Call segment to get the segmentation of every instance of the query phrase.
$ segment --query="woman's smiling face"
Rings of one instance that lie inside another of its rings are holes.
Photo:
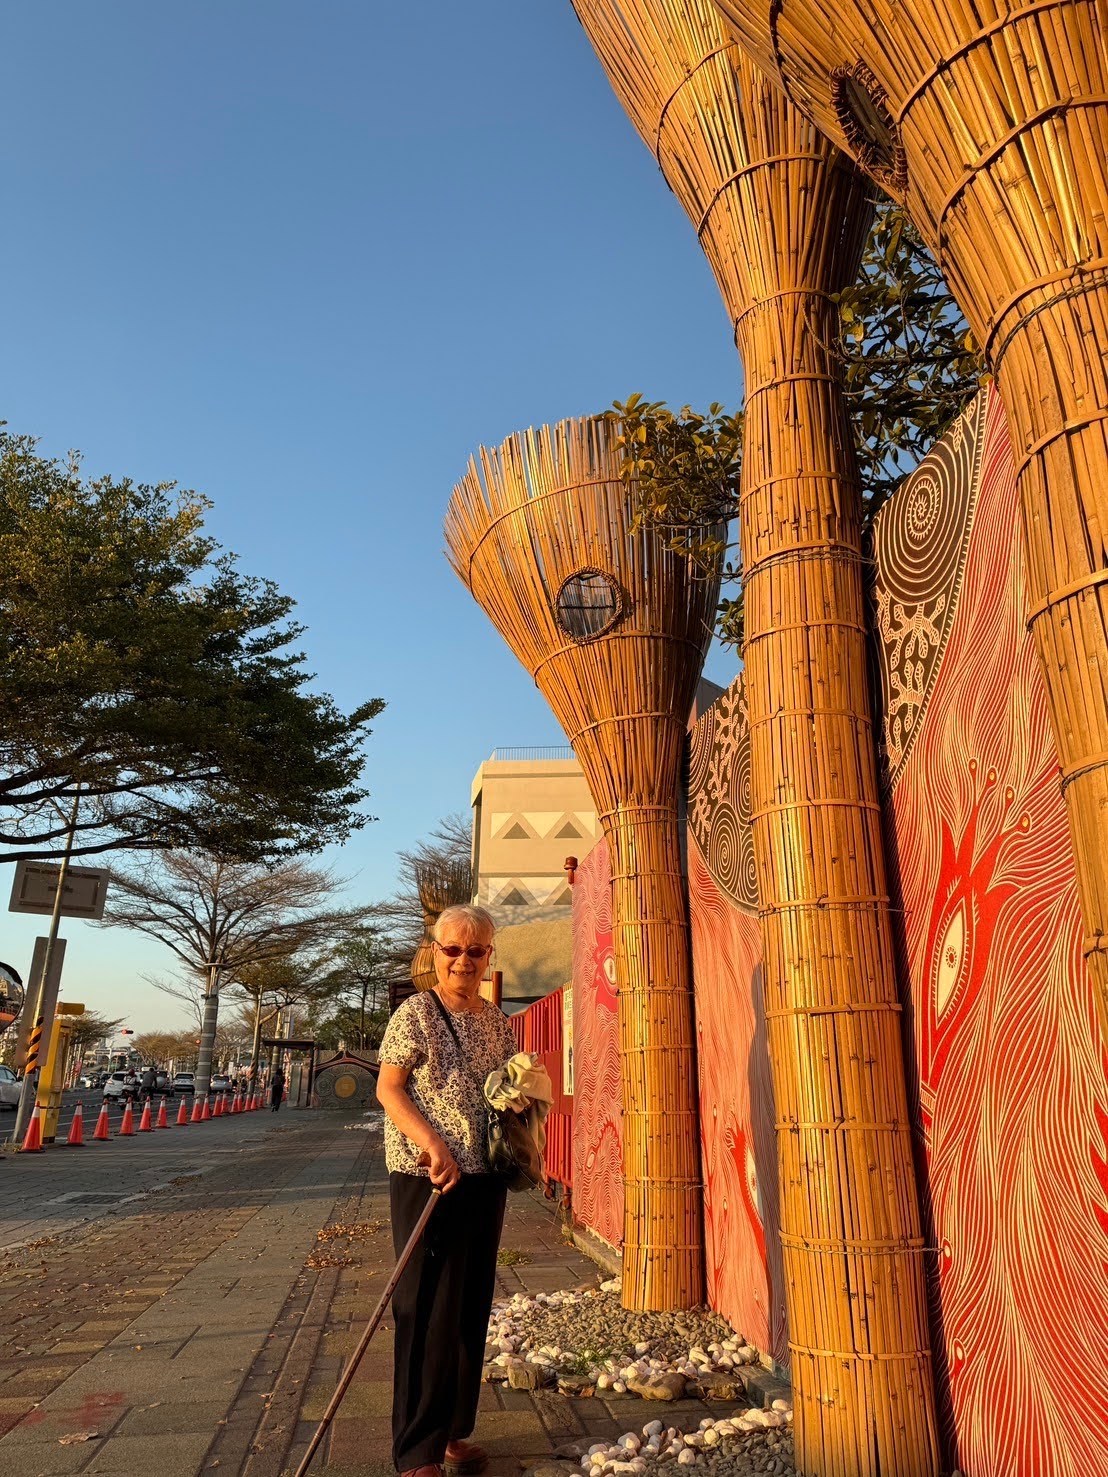
[[[466,918],[446,919],[439,929],[441,936],[434,940],[434,958],[437,986],[472,1000],[478,995],[492,947],[492,933]],[[450,957],[455,951],[458,957]]]

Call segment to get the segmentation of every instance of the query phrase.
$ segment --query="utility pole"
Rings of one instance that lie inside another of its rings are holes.
[[[54,950],[56,944],[62,910],[66,878],[72,853],[79,810],[80,788],[78,783],[74,796],[72,811],[67,831],[65,848],[61,859],[50,925],[40,973],[34,989],[33,1007],[29,1014],[31,1025],[23,1079],[12,1142],[21,1143],[27,1128],[36,1094],[40,1049],[45,1050],[42,1046],[42,1036],[47,1027],[44,1017],[44,1005]]]

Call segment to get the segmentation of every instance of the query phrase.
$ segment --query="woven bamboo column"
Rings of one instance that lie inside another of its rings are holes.
[[[608,839],[613,872],[614,953],[618,986],[624,1121],[625,1222],[622,1302],[631,1309],[669,1309],[693,1306],[703,1298],[702,1205],[688,928],[683,889],[677,806],[686,721],[708,643],[719,588],[647,530],[631,533],[635,494],[620,482],[620,457],[611,423],[600,418],[569,422],[511,438],[498,450],[483,450],[455,491],[446,518],[446,540],[452,565],[541,689],[573,744]]]
[[[786,0],[718,0],[732,30],[830,137],[845,146],[890,193],[903,201],[936,255],[994,370],[1016,446],[1032,627],[1048,690],[1073,840],[1086,934],[1085,949],[1108,1041],[1108,15],[1102,0]]]
[[[790,1326],[798,1470],[827,1477],[923,1477],[938,1470],[938,1454],[919,1212],[913,1166],[868,694],[860,542],[860,493],[835,356],[835,309],[828,296],[855,276],[869,218],[859,175],[727,39],[708,0],[574,0],[619,96],[695,225],[732,316],[746,377],[746,427],[740,523],[745,585],[746,687],[750,711],[753,827],[761,904],[768,1030],[777,1107],[783,1253]]]

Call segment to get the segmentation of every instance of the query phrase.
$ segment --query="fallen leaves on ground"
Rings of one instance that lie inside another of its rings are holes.
[[[91,1431],[77,1432],[65,1435],[59,1438],[58,1444],[65,1446],[86,1442],[98,1438],[100,1433],[96,1430]]]

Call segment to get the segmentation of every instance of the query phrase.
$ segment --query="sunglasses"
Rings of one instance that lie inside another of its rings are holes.
[[[437,941],[433,941],[436,948],[451,960],[455,960],[464,955],[468,958],[475,961],[485,957],[492,951],[492,945],[474,945],[466,948],[456,945],[441,945]]]

